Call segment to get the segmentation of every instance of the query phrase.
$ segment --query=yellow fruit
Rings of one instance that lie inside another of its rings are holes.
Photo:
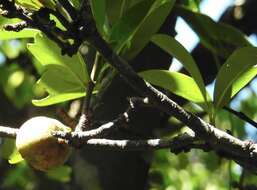
[[[69,132],[72,130],[57,120],[51,118],[45,117],[35,117],[30,119],[23,124],[19,130],[17,134],[16,141],[16,146],[19,152],[26,161],[33,167],[38,170],[45,171],[61,165],[66,161],[69,155],[70,149],[69,145],[63,142],[52,136],[52,131],[64,131]]]

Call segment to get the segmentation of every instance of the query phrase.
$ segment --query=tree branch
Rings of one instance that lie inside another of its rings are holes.
[[[248,122],[250,124],[254,127],[257,128],[257,122],[256,122],[251,119],[246,115],[242,112],[238,112],[228,107],[224,107],[224,109],[233,114],[244,121]]]
[[[214,127],[193,114],[185,110],[175,102],[167,97],[166,95],[159,91],[139,77],[129,64],[121,57],[115,53],[97,31],[87,0],[84,0],[79,16],[76,21],[77,24],[72,24],[68,32],[73,33],[76,31],[76,35],[73,35],[74,44],[72,45],[59,39],[50,32],[51,27],[46,27],[44,24],[40,25],[40,20],[32,21],[29,18],[30,25],[37,28],[46,33],[48,37],[56,42],[66,54],[72,55],[77,52],[79,45],[85,40],[92,44],[96,49],[118,72],[125,81],[132,87],[143,97],[147,97],[150,103],[164,112],[175,117],[194,131],[196,136],[207,142],[216,152],[224,152],[243,166],[251,165],[256,172],[257,170],[257,145],[253,143],[244,142],[221,130]],[[0,1],[2,5],[8,1]]]
[[[138,140],[121,140],[99,139],[91,139],[83,142],[85,147],[96,148],[104,148],[114,151],[112,150],[119,151],[141,151],[154,150],[163,149],[167,148],[173,150],[171,151],[177,154],[185,150],[187,151],[191,149],[192,148],[197,148],[201,149],[202,147],[195,144],[193,143],[196,139],[194,136],[187,133],[185,133],[181,135],[169,140],[158,139]]]
[[[9,138],[15,138],[19,129],[15,128],[8,127],[2,126],[0,126],[0,137]]]
[[[134,150],[142,151],[162,149],[169,148],[173,153],[177,154],[183,151],[188,151],[193,148],[201,149],[206,150],[206,145],[197,143],[194,143],[199,139],[193,134],[185,133],[178,136],[172,139],[168,140],[158,139],[136,140],[122,140],[100,139],[95,139],[98,135],[104,133],[114,126],[114,122],[110,122],[102,126],[97,129],[88,131],[80,132],[67,133],[55,132],[54,135],[65,139],[74,141],[75,140],[79,140],[85,147],[94,148],[108,149],[114,151],[136,151]],[[0,137],[16,138],[17,133],[19,129],[1,126],[0,127]]]

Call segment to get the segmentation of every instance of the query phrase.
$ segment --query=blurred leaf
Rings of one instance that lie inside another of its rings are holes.
[[[79,9],[81,4],[81,1],[83,0],[71,0],[72,3],[76,9]]]
[[[27,162],[20,162],[20,163],[14,166],[12,166],[12,169],[8,170],[4,175],[4,179],[5,179],[1,185],[1,188],[6,189],[28,189],[28,187],[32,187],[35,185],[36,181],[35,175],[30,168],[26,163]]]
[[[16,164],[24,160],[21,155],[16,148],[15,148],[13,152],[10,156],[8,162],[11,164]]]
[[[40,7],[45,7],[53,9],[55,8],[56,4],[54,0],[17,0],[15,1],[26,8],[34,10],[37,9],[35,10],[42,8]]]
[[[15,141],[14,139],[10,139],[6,138],[5,140],[4,138],[3,144],[1,146],[1,156],[6,159],[9,159],[10,156],[13,152],[15,148]]]
[[[17,150],[15,144],[15,140],[13,139],[5,139],[3,144],[1,148],[1,154],[3,158],[8,159],[8,162],[11,164],[16,164],[22,161],[23,161],[23,159],[20,154]]]
[[[22,38],[33,38],[41,31],[34,29],[24,29],[18,32],[8,31],[6,31],[2,29],[1,31],[0,29],[0,40],[8,40]]]
[[[182,4],[189,8],[191,10],[196,11],[200,11],[200,7],[199,7],[202,0],[182,0],[181,3]]]
[[[251,118],[254,118],[257,114],[256,112],[257,108],[257,96],[254,92],[250,92],[252,93],[246,98],[242,101],[240,103],[240,110],[245,114]]]
[[[148,82],[161,87],[170,91],[175,94],[195,103],[201,104],[205,102],[204,98],[198,86],[194,80],[190,77],[186,75],[176,72],[172,72],[165,70],[150,70],[139,73],[139,75],[142,77]]]
[[[71,176],[72,168],[68,166],[64,166],[66,165],[62,166],[61,166],[53,169],[47,172],[46,174],[49,178],[65,183],[65,182],[69,182],[71,178]]]
[[[256,76],[257,72],[256,66],[257,62],[257,48],[253,47],[245,47],[235,51],[227,60],[223,65],[219,71],[216,80],[214,91],[214,103],[217,109],[222,107],[226,105],[235,94],[240,90],[252,79]]]
[[[207,92],[202,78],[199,70],[193,58],[189,52],[177,41],[173,38],[167,35],[161,34],[156,34],[151,39],[153,43],[154,43],[164,50],[172,56],[173,56],[180,61],[193,78],[195,81],[206,101],[210,101],[210,97]]]
[[[115,0],[115,2],[112,0],[105,0],[106,2],[106,12],[108,19],[109,20],[111,25],[115,24],[115,22],[121,18],[123,11],[124,7],[124,3],[128,0]]]
[[[223,57],[227,57],[236,49],[245,46],[251,46],[251,44],[247,41],[246,37],[242,32],[235,28],[229,25],[222,23],[218,23],[214,22],[211,18],[203,14],[194,12],[186,8],[187,7],[177,6],[176,9],[178,11],[178,15],[182,17],[190,26],[197,34],[200,38],[202,44],[212,51],[214,53],[219,55]]]

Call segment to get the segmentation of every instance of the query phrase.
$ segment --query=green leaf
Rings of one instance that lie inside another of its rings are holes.
[[[79,53],[71,57],[64,55],[61,54],[61,50],[56,44],[40,33],[41,34],[37,34],[35,38],[35,42],[27,45],[27,47],[29,50],[41,64],[43,66],[50,64],[64,65],[68,67],[80,80],[83,84],[87,84],[89,78],[88,74],[86,70],[85,64]]]
[[[41,64],[41,70],[43,70],[42,76],[38,82],[38,84],[42,85],[50,95],[41,100],[32,100],[33,104],[39,106],[45,106],[81,97],[85,95],[84,91],[89,79],[89,77],[85,67],[83,60],[79,54],[74,55],[73,57],[65,56],[61,55],[61,49],[54,43],[42,35],[37,35],[33,44],[28,44],[28,49],[36,58]]]
[[[218,23],[214,22],[211,18],[203,14],[194,12],[186,8],[181,6],[177,6],[176,9],[178,11],[178,15],[182,17],[191,27],[197,34],[200,38],[202,44],[209,49],[214,53],[221,56],[225,58],[231,54],[236,48],[247,46],[252,46],[247,40],[245,36],[242,32],[235,28],[229,25],[222,23]]]
[[[66,165],[62,166],[61,166],[53,169],[47,172],[46,174],[49,178],[65,183],[65,182],[69,182],[71,178],[71,176],[72,168],[68,166],[64,166]]]
[[[28,9],[36,10],[40,8],[41,6],[42,8],[42,4],[37,0],[36,1],[30,0],[16,0],[16,3],[25,7]]]
[[[10,156],[8,162],[11,164],[16,164],[24,160],[21,155],[16,148],[15,148],[11,155]]]
[[[42,0],[44,1],[40,0],[16,0],[17,2],[18,3],[27,8],[30,9],[36,10],[42,8],[40,7],[45,7],[53,9],[55,8],[56,4],[54,0]]]
[[[119,23],[114,27],[111,37],[111,41],[118,41],[117,45],[115,49],[119,52],[123,49],[123,54],[126,59],[131,59],[135,56],[146,46],[150,39],[153,34],[157,32],[163,23],[170,12],[174,4],[174,0],[146,0],[139,3],[134,6],[129,10],[127,12],[121,19]]]
[[[32,103],[36,106],[47,106],[63,102],[70,100],[77,99],[82,97],[85,96],[85,92],[77,92],[73,93],[65,93],[54,95],[50,95],[45,98],[38,100],[32,100]]]
[[[45,70],[42,75],[41,79],[37,82],[43,85],[46,89],[48,93],[53,94],[58,94],[66,92],[84,92],[85,88],[85,86],[82,82],[78,77],[78,76],[73,73],[67,66],[63,65],[60,65],[50,64],[45,66]]]
[[[13,139],[4,139],[3,144],[1,146],[1,157],[6,158],[4,159],[9,159],[10,156],[13,152],[15,148],[15,140]]]
[[[3,158],[8,159],[8,162],[11,164],[16,164],[22,161],[23,161],[23,159],[20,154],[17,150],[15,144],[15,140],[13,139],[5,139],[3,144],[1,148],[1,154]]]
[[[109,20],[111,25],[115,24],[117,21],[118,20],[119,20],[122,15],[123,11],[123,5],[126,0],[115,0],[115,2],[112,0],[105,0],[106,2],[106,11],[108,19]]]
[[[240,90],[252,79],[256,76],[257,53],[257,48],[255,47],[245,47],[235,51],[228,59],[221,68],[218,73],[216,80],[214,91],[214,102],[216,109],[221,108],[226,105],[235,94]]]
[[[40,33],[40,31],[35,29],[24,29],[18,32],[10,31],[0,30],[0,40],[7,40],[23,38],[33,38],[37,35],[36,34]]]
[[[147,14],[154,2],[154,0],[144,0],[144,1],[137,4],[127,11],[127,12],[117,23],[113,28],[111,34],[110,41],[113,42],[117,43],[116,48],[119,52],[121,49],[126,43],[129,38],[133,33],[136,29],[137,27]]]
[[[152,6],[147,15],[133,33],[127,43],[128,50],[126,51],[124,55],[127,59],[131,59],[134,57],[146,46],[153,34],[155,34],[160,28],[169,14],[175,2],[175,0],[155,0],[154,4]]]
[[[98,31],[103,35],[105,35],[107,32],[108,28],[106,24],[106,4],[105,0],[91,0],[90,2],[91,8],[96,24]]]
[[[207,92],[202,78],[199,70],[193,58],[190,53],[188,53],[186,49],[177,41],[173,38],[167,35],[163,34],[155,34],[151,39],[151,41],[168,53],[173,56],[180,61],[193,78],[195,81],[206,101],[210,101],[210,97]]]
[[[194,80],[190,77],[186,75],[177,72],[173,72],[165,70],[149,70],[139,73],[139,75],[145,79],[145,80],[154,85],[161,87],[170,91],[175,94],[195,103],[202,105],[205,101],[205,100],[198,86]]]
[[[80,80],[67,66],[63,65],[57,65],[52,64],[44,66],[46,67],[45,71],[42,75],[41,79],[38,81],[38,85],[42,85],[50,95],[41,100],[34,100],[31,102],[35,105],[40,106],[44,106],[51,105],[53,104],[62,102],[73,99],[76,99],[85,95],[85,86]]]

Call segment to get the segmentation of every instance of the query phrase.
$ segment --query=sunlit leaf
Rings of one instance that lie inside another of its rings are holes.
[[[82,97],[85,96],[85,92],[75,92],[73,93],[65,93],[54,95],[49,95],[46,97],[42,99],[38,100],[32,100],[32,103],[37,106],[47,106],[63,102],[70,100],[77,99]]]
[[[11,164],[16,164],[24,160],[21,155],[17,150],[16,147],[13,152],[10,156],[8,162]]]
[[[150,70],[139,73],[141,77],[143,77],[145,80],[154,85],[159,86],[170,91],[175,94],[195,103],[202,104],[206,101],[205,100],[196,82],[190,77],[186,75],[177,72],[173,72],[165,70]]]
[[[22,38],[33,38],[41,31],[34,29],[24,29],[18,32],[10,31],[0,30],[0,40],[8,40]]]
[[[75,55],[71,57],[64,55],[61,54],[61,49],[53,42],[41,34],[37,34],[39,35],[36,35],[34,43],[28,44],[28,48],[29,50],[41,64],[43,66],[50,64],[66,65],[80,80],[82,83],[86,84],[89,78],[86,69],[85,65],[80,55],[78,54]]]
[[[85,64],[79,54],[74,55],[73,57],[65,56],[61,54],[61,50],[56,44],[45,37],[41,35],[37,35],[34,43],[28,45],[28,48],[41,64],[41,68],[38,68],[43,71],[40,80],[37,82],[44,87],[49,94],[50,95],[41,100],[34,100],[32,104],[39,106],[45,106],[81,97],[85,95],[84,91],[86,86],[89,79],[88,74],[85,67]]]
[[[220,108],[226,105],[235,94],[240,90],[252,79],[256,76],[256,74],[257,70],[255,65],[257,64],[257,48],[253,47],[245,47],[235,51],[228,59],[221,68],[218,73],[215,85],[214,94],[214,103],[216,107],[216,108]]]
[[[210,96],[207,94],[204,83],[199,70],[193,58],[189,52],[177,41],[173,38],[167,35],[163,34],[156,34],[151,38],[152,42],[159,46],[160,47],[172,56],[179,60],[191,75],[192,77],[196,82],[196,83],[206,100],[210,101]]]
[[[66,92],[83,92],[85,88],[85,85],[80,80],[77,75],[74,74],[67,66],[63,65],[60,65],[50,64],[46,66],[45,65],[45,70],[42,75],[41,79],[38,82],[43,85],[50,94],[58,94]]]
[[[38,84],[43,86],[49,94],[50,95],[41,100],[34,100],[32,101],[34,105],[41,106],[45,106],[53,104],[62,102],[73,99],[76,99],[85,95],[85,86],[80,80],[67,66],[63,65],[60,65],[50,64],[45,66],[46,68],[45,72],[43,73],[41,78],[38,82]]]

